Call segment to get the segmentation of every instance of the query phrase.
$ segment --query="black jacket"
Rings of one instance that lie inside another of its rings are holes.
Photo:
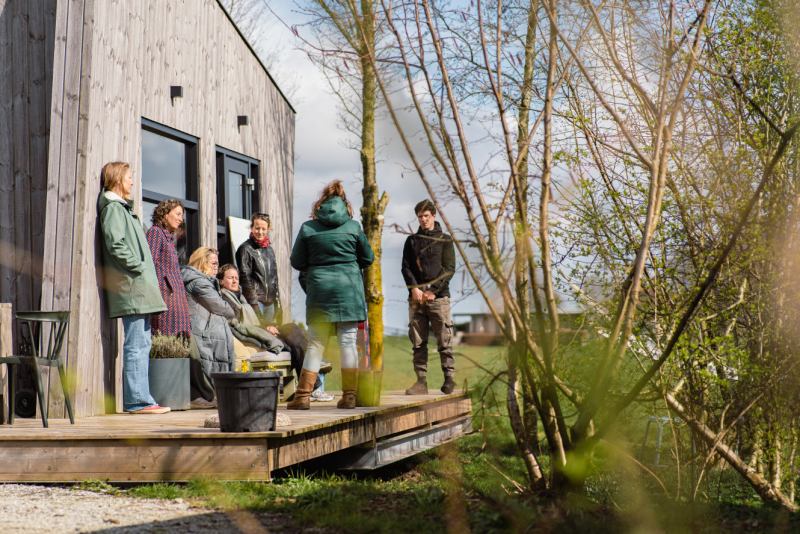
[[[254,243],[251,237],[240,246],[236,253],[236,259],[239,269],[240,282],[243,294],[250,305],[256,308],[259,302],[267,306],[274,304],[280,308],[279,287],[276,259],[272,247],[260,248]]]
[[[449,282],[455,271],[455,253],[454,246],[451,236],[442,232],[440,224],[435,222],[434,229],[430,231],[419,228],[417,233],[407,238],[404,248],[402,263],[402,274],[409,291],[409,296],[414,286],[423,291],[430,289],[439,298],[450,297]]]

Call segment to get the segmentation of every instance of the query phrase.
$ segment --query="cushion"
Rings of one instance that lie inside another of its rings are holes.
[[[251,355],[249,359],[251,363],[268,362],[291,362],[291,353],[287,351],[284,351],[277,355],[271,352],[263,351]]]

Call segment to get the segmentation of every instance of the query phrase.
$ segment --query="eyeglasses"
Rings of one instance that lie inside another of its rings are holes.
[[[261,218],[265,218],[269,221],[270,217],[268,213],[257,212],[252,214],[253,217]]]

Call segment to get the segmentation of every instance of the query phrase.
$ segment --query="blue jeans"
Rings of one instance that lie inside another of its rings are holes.
[[[254,311],[256,311],[262,326],[270,324],[273,320],[274,315],[275,311],[275,304],[268,305],[268,306],[258,301],[258,309]]]
[[[332,325],[337,327],[337,334],[341,357],[341,369],[347,369],[358,368],[357,338],[358,322],[353,321],[333,323],[311,323],[308,330],[309,342],[302,368],[318,373],[325,346],[329,339]]]
[[[155,401],[149,392],[149,357],[151,346],[150,315],[129,315],[121,317],[124,331],[123,356],[123,407],[125,411],[132,411],[154,405]]]

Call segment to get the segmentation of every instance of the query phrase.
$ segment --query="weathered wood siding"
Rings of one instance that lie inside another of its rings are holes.
[[[38,309],[41,292],[42,260],[44,243],[48,144],[50,125],[50,102],[55,35],[56,0],[0,0],[0,302],[12,303],[13,311]],[[9,345],[17,346],[17,333],[15,328],[13,342],[9,340]]]
[[[52,118],[53,128],[48,185],[43,294],[43,309],[71,308],[72,316],[69,338],[68,367],[77,380],[73,403],[78,416],[97,414],[120,405],[118,335],[114,322],[105,319],[96,207],[102,164],[119,159],[130,162],[135,183],[134,192],[137,207],[141,205],[141,117],[146,118],[200,138],[199,150],[201,245],[216,246],[216,145],[261,160],[262,205],[274,218],[277,227],[273,236],[283,287],[284,309],[291,309],[290,264],[294,145],[294,113],[216,0],[163,0],[155,3],[132,0],[59,0],[56,33]],[[184,86],[184,97],[170,101],[170,85]],[[236,115],[249,115],[251,125],[237,129]],[[58,398],[51,407],[58,417],[63,411],[63,404]]]

